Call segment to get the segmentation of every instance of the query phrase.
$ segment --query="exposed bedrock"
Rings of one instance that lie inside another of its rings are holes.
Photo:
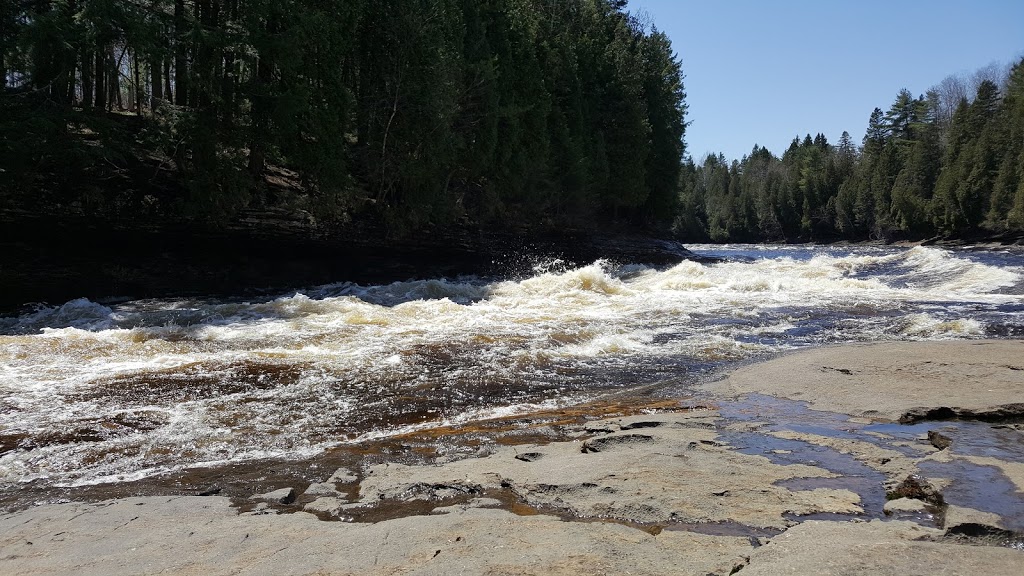
[[[856,416],[910,423],[922,420],[970,419],[991,422],[1016,421],[1024,418],[1024,342],[1017,340],[986,340],[980,341],[889,342],[831,347],[801,351],[766,362],[742,368],[723,380],[705,385],[707,390],[726,395],[757,393],[807,402],[811,408]]]
[[[593,423],[588,428],[614,430],[582,441],[557,442],[541,446],[504,447],[489,456],[448,463],[442,466],[382,464],[368,469],[360,488],[359,503],[369,506],[375,502],[434,497],[441,487],[449,491],[511,490],[520,501],[540,509],[579,518],[605,518],[644,524],[730,522],[761,528],[783,528],[796,522],[786,516],[822,513],[855,514],[861,512],[859,495],[844,489],[791,490],[775,485],[778,481],[800,477],[836,477],[833,473],[815,466],[775,464],[765,457],[738,453],[717,440],[719,434],[705,427],[715,414],[710,411],[685,413],[650,415]],[[629,431],[642,428],[643,434]]]

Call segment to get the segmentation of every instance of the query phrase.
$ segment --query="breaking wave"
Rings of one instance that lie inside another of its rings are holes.
[[[684,380],[703,370],[788,348],[847,341],[1015,336],[1024,334],[1024,253],[951,251],[935,249],[696,246],[694,250],[726,257],[726,262],[710,265],[688,262],[662,269],[602,262],[568,270],[559,261],[538,265],[532,277],[513,281],[473,277],[417,280],[374,286],[338,283],[262,301],[180,299],[103,304],[82,299],[0,320],[0,483],[45,479],[66,485],[129,479],[205,463],[308,456],[340,443],[468,418],[582,401],[608,392],[665,379]]]

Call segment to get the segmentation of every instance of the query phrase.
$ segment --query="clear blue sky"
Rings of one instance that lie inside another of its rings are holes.
[[[873,107],[888,109],[902,87],[918,96],[950,74],[970,73],[995,61],[1005,64],[1024,55],[1024,0],[849,0],[735,0],[729,1],[629,0],[629,10],[635,14],[645,11],[658,29],[667,32],[682,63],[691,124],[686,133],[687,151],[696,161],[709,152],[723,152],[730,160],[748,153],[756,142],[780,156],[794,136],[822,132],[833,144],[846,129],[859,145]]]

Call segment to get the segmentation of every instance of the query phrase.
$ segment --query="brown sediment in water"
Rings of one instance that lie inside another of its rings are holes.
[[[492,446],[542,444],[569,439],[570,428],[577,428],[588,421],[647,413],[682,412],[704,408],[686,400],[644,397],[618,397],[571,406],[419,430],[387,438],[340,445],[314,457],[294,460],[260,460],[207,467],[195,467],[132,481],[70,487],[53,486],[41,481],[25,483],[0,494],[0,510],[15,511],[42,502],[78,501],[95,502],[127,497],[148,496],[214,494],[233,498],[241,510],[250,510],[249,496],[288,486],[303,489],[318,478],[325,479],[340,467],[357,472],[367,465],[388,462],[414,465],[433,462],[442,457],[457,459],[476,455]],[[136,422],[122,415],[123,422],[99,423],[66,432],[65,437],[49,436],[41,446],[79,441],[88,435],[130,433],[132,425],[145,425],[144,419]],[[7,434],[0,437],[2,451],[25,448],[25,442],[39,442],[25,434]],[[380,512],[381,516],[398,517],[417,514],[417,506],[397,503],[387,512]],[[502,507],[518,514],[530,508],[509,498],[495,497],[508,503]],[[356,482],[341,486],[340,492],[352,500],[356,499],[360,483]],[[273,505],[277,509],[287,512],[295,511],[309,499],[300,499],[293,505]],[[411,422],[419,423],[427,419],[425,414],[410,415]],[[281,375],[288,378],[290,371],[286,370]]]
[[[709,406],[695,405],[688,399],[633,398],[627,399],[601,400],[562,408],[553,408],[525,414],[476,421],[464,424],[437,427],[411,432],[393,437],[399,441],[425,441],[475,435],[496,435],[495,442],[504,445],[515,445],[532,443],[539,439],[549,443],[558,436],[536,432],[532,435],[523,431],[552,430],[557,431],[570,426],[581,425],[588,421],[631,416],[642,414],[675,413],[709,409]]]

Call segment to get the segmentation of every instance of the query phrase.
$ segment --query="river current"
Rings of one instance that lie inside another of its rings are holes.
[[[719,368],[801,347],[859,341],[1024,337],[1024,249],[949,250],[929,247],[771,247],[690,246],[699,254],[726,258],[718,264],[683,263],[662,269],[600,261],[577,269],[545,261],[528,277],[516,279],[465,278],[416,280],[376,286],[339,283],[265,298],[102,301],[76,300],[0,320],[0,486],[36,481],[63,487],[126,481],[186,468],[269,458],[307,458],[339,445],[441,425],[580,403],[613,393],[654,385],[683,395],[688,384]]]

